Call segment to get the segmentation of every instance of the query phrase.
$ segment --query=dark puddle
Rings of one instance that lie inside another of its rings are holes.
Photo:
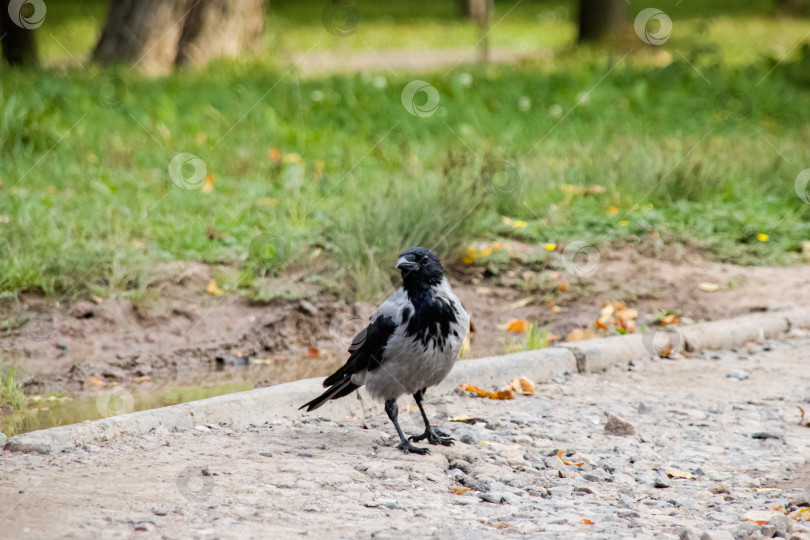
[[[69,396],[55,395],[29,396],[25,409],[8,415],[0,415],[0,431],[10,437],[18,434],[138,411],[152,409],[252,389],[257,386],[268,386],[313,377],[326,376],[343,362],[335,359],[283,358],[260,364],[231,365],[231,362],[219,363],[210,369],[160,381],[131,381],[100,385],[91,391]]]

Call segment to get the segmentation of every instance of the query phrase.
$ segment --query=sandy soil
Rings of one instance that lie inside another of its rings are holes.
[[[428,409],[439,427],[458,439],[453,447],[432,447],[431,456],[405,455],[396,449],[394,429],[384,416],[334,422],[307,415],[241,429],[220,425],[168,432],[164,427],[149,435],[52,456],[0,454],[0,529],[8,538],[85,538],[89,537],[212,538],[320,537],[341,538],[479,538],[532,536],[538,538],[745,538],[754,533],[808,540],[808,527],[768,508],[777,504],[791,512],[809,504],[807,486],[800,485],[810,453],[810,428],[798,425],[798,405],[810,400],[810,372],[805,358],[810,354],[810,335],[794,331],[786,341],[749,346],[736,352],[710,353],[674,360],[651,359],[596,375],[572,375],[538,387],[536,396],[520,396],[514,401],[491,401],[460,394],[429,400]],[[635,435],[607,430],[606,414],[614,414],[634,426]],[[406,433],[421,432],[418,413],[406,411],[403,398],[401,418]],[[564,464],[556,455],[560,448],[573,464]],[[740,380],[727,375],[742,370],[749,376]],[[762,527],[748,520],[770,522]],[[460,422],[461,416],[480,420]]]

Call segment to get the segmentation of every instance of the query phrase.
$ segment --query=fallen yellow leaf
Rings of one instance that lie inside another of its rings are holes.
[[[207,290],[208,294],[213,295],[221,295],[225,294],[223,290],[219,288],[215,280],[211,279],[207,287]]]
[[[214,191],[214,175],[208,175],[205,179],[201,190],[203,194],[208,194]]]
[[[664,471],[669,478],[675,478],[690,479],[692,478],[692,474],[688,472],[674,469]]]
[[[717,283],[707,282],[701,282],[697,285],[699,289],[704,292],[715,292],[719,290],[719,286]]]
[[[453,494],[458,495],[462,495],[467,492],[471,490],[471,488],[467,487],[457,486],[453,486],[452,490]]]

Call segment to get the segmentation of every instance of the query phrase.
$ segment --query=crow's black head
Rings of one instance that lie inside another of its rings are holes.
[[[407,288],[414,286],[425,285],[436,285],[440,283],[444,276],[443,269],[439,259],[434,253],[427,249],[420,247],[413,247],[401,253],[396,263],[396,267],[401,270],[404,286]]]

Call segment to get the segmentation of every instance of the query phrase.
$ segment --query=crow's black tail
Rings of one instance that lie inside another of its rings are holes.
[[[321,395],[309,402],[301,406],[298,410],[306,408],[307,412],[313,411],[321,406],[328,401],[333,399],[337,399],[348,395],[358,388],[360,387],[352,383],[350,375],[346,375],[342,379],[331,386]]]

